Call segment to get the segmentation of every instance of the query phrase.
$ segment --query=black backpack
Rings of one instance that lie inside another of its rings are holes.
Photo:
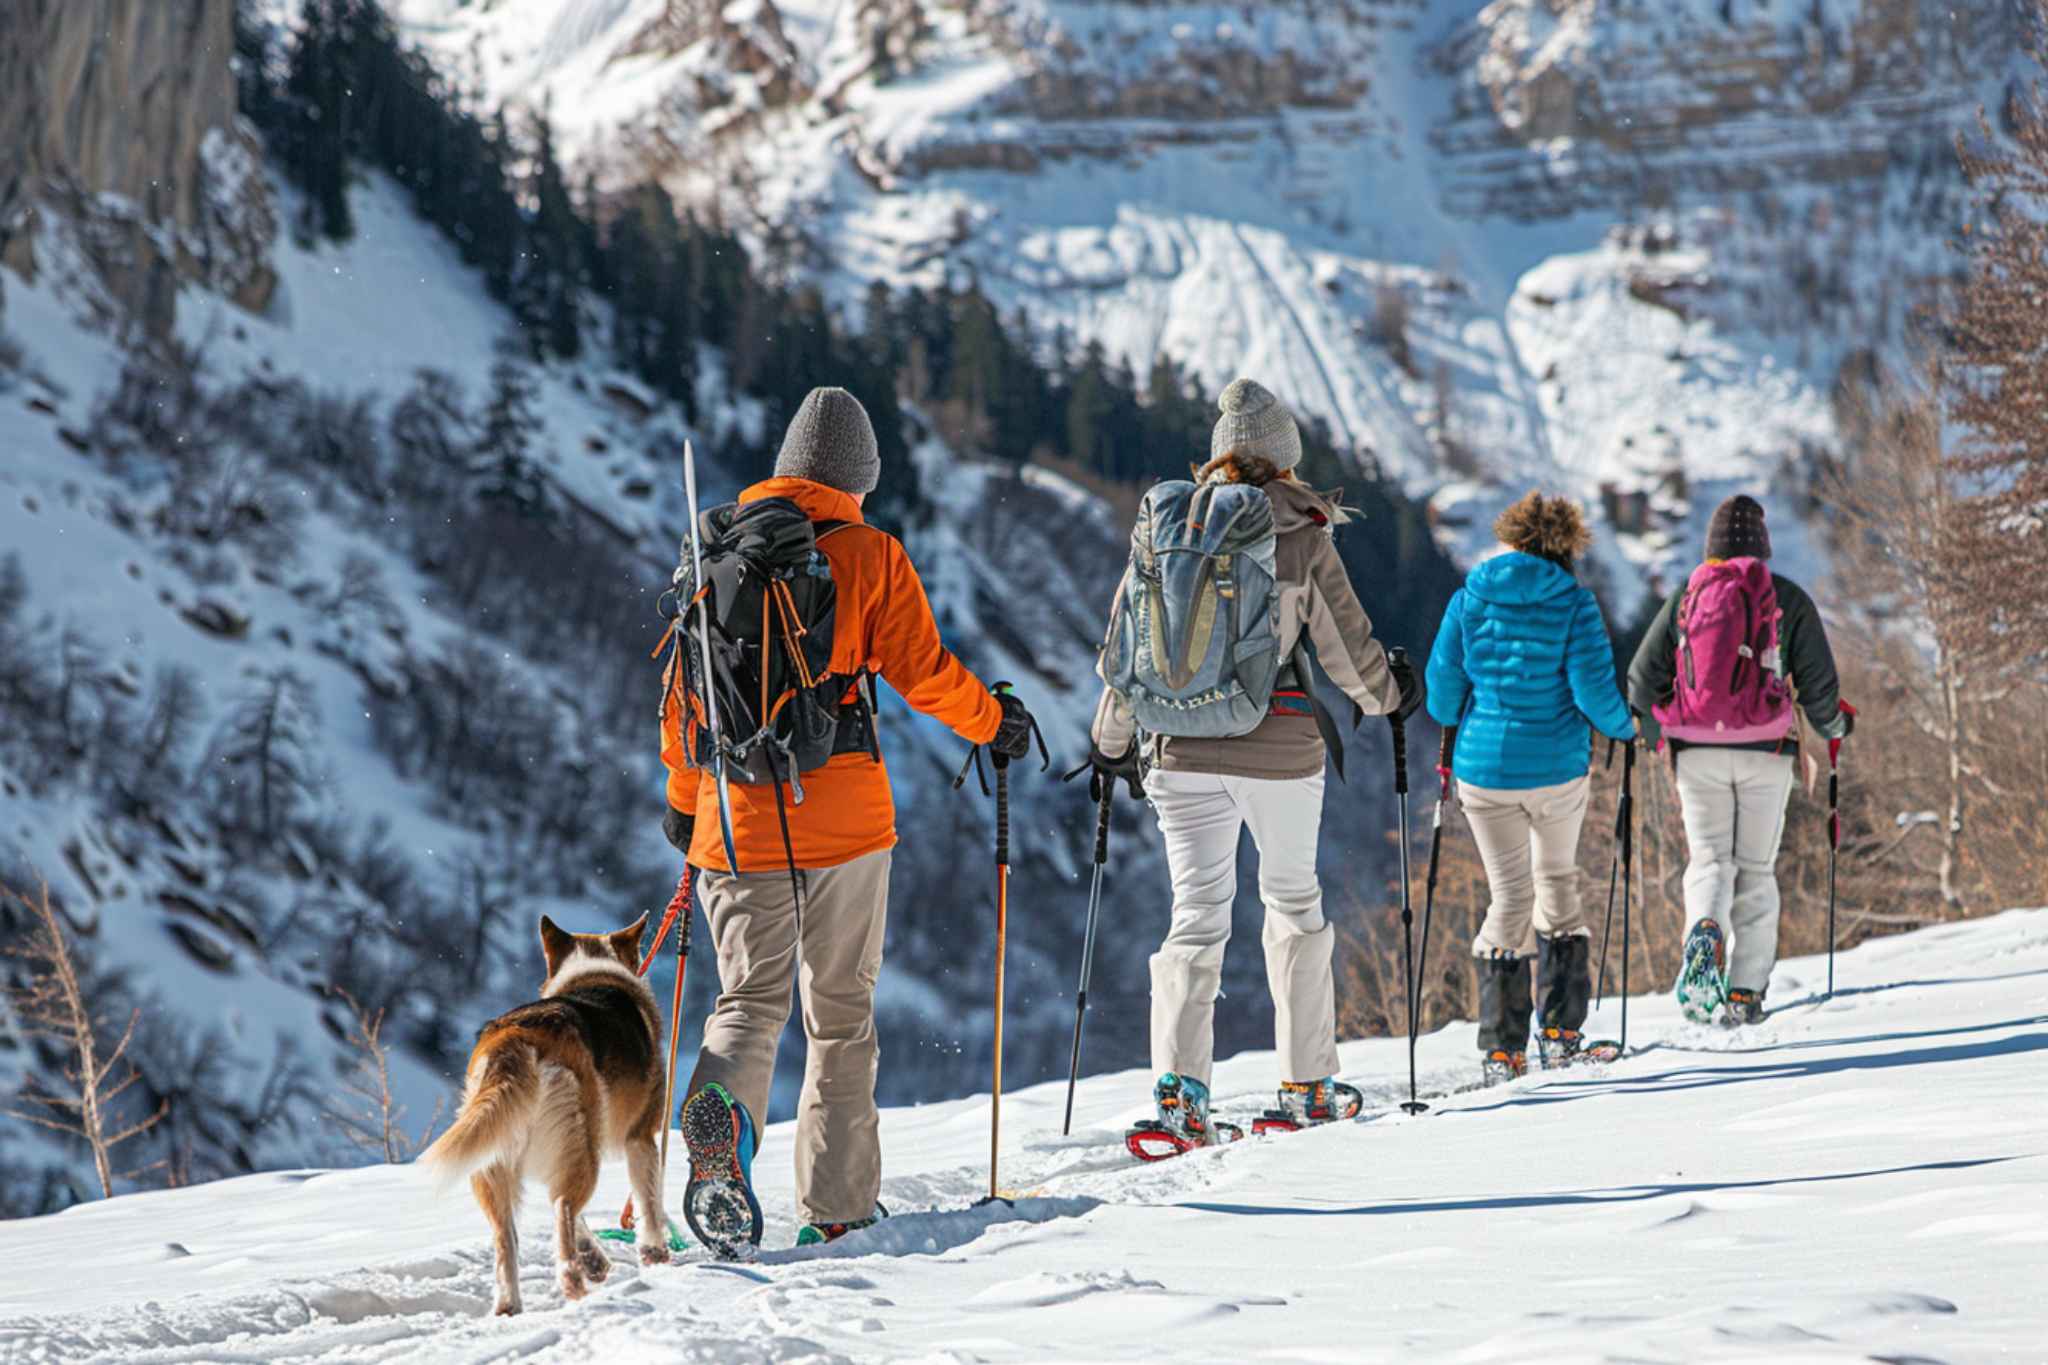
[[[696,606],[700,594],[688,541],[674,576],[670,633],[674,646],[666,671],[663,706],[679,701],[686,706],[690,762],[708,770],[722,748],[731,781],[761,786],[789,782],[796,803],[804,800],[800,777],[840,753],[865,752],[880,759],[866,675],[831,675],[837,593],[829,562],[817,542],[847,527],[845,522],[813,523],[796,503],[779,497],[705,509],[698,525],[710,645],[711,686],[717,699],[719,734],[709,729]]]

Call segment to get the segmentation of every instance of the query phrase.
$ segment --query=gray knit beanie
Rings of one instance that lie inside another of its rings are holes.
[[[1293,469],[1303,457],[1298,428],[1290,412],[1271,392],[1250,378],[1240,378],[1229,384],[1218,402],[1223,415],[1212,430],[1211,459],[1233,452],[1243,455],[1262,457],[1281,470]]]
[[[775,466],[775,476],[807,479],[856,495],[871,493],[877,486],[881,475],[878,443],[868,414],[859,400],[843,388],[821,386],[807,395],[788,427]]]

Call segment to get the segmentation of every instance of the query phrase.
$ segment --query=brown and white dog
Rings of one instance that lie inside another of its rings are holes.
[[[557,1265],[563,1293],[571,1300],[583,1298],[590,1282],[605,1280],[611,1265],[581,1216],[597,1185],[601,1158],[624,1153],[635,1207],[639,1259],[643,1265],[670,1261],[657,1140],[665,1117],[661,1062],[662,1026],[654,994],[635,970],[647,918],[609,935],[571,935],[543,916],[539,928],[547,972],[540,999],[502,1015],[483,1026],[468,1064],[464,1097],[453,1125],[419,1157],[448,1181],[466,1176],[494,1234],[498,1315],[521,1312],[515,1215],[523,1182],[529,1176],[546,1182],[553,1210]]]

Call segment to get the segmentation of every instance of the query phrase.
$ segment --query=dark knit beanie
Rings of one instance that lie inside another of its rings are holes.
[[[820,387],[806,396],[786,431],[774,470],[776,476],[807,479],[855,495],[871,493],[879,483],[880,463],[877,440],[868,413],[856,397],[842,388]]]
[[[1738,494],[1725,499],[1712,513],[1706,537],[1706,557],[1712,559],[1747,557],[1766,560],[1772,555],[1771,544],[1763,507],[1752,497]]]

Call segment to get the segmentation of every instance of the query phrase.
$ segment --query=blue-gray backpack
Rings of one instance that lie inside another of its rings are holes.
[[[1279,639],[1275,524],[1271,501],[1261,488],[1241,483],[1195,483],[1177,480],[1157,483],[1145,493],[1132,533],[1129,570],[1112,612],[1102,659],[1103,678],[1128,704],[1140,729],[1152,735],[1219,738],[1247,734],[1266,718],[1283,664]]]

